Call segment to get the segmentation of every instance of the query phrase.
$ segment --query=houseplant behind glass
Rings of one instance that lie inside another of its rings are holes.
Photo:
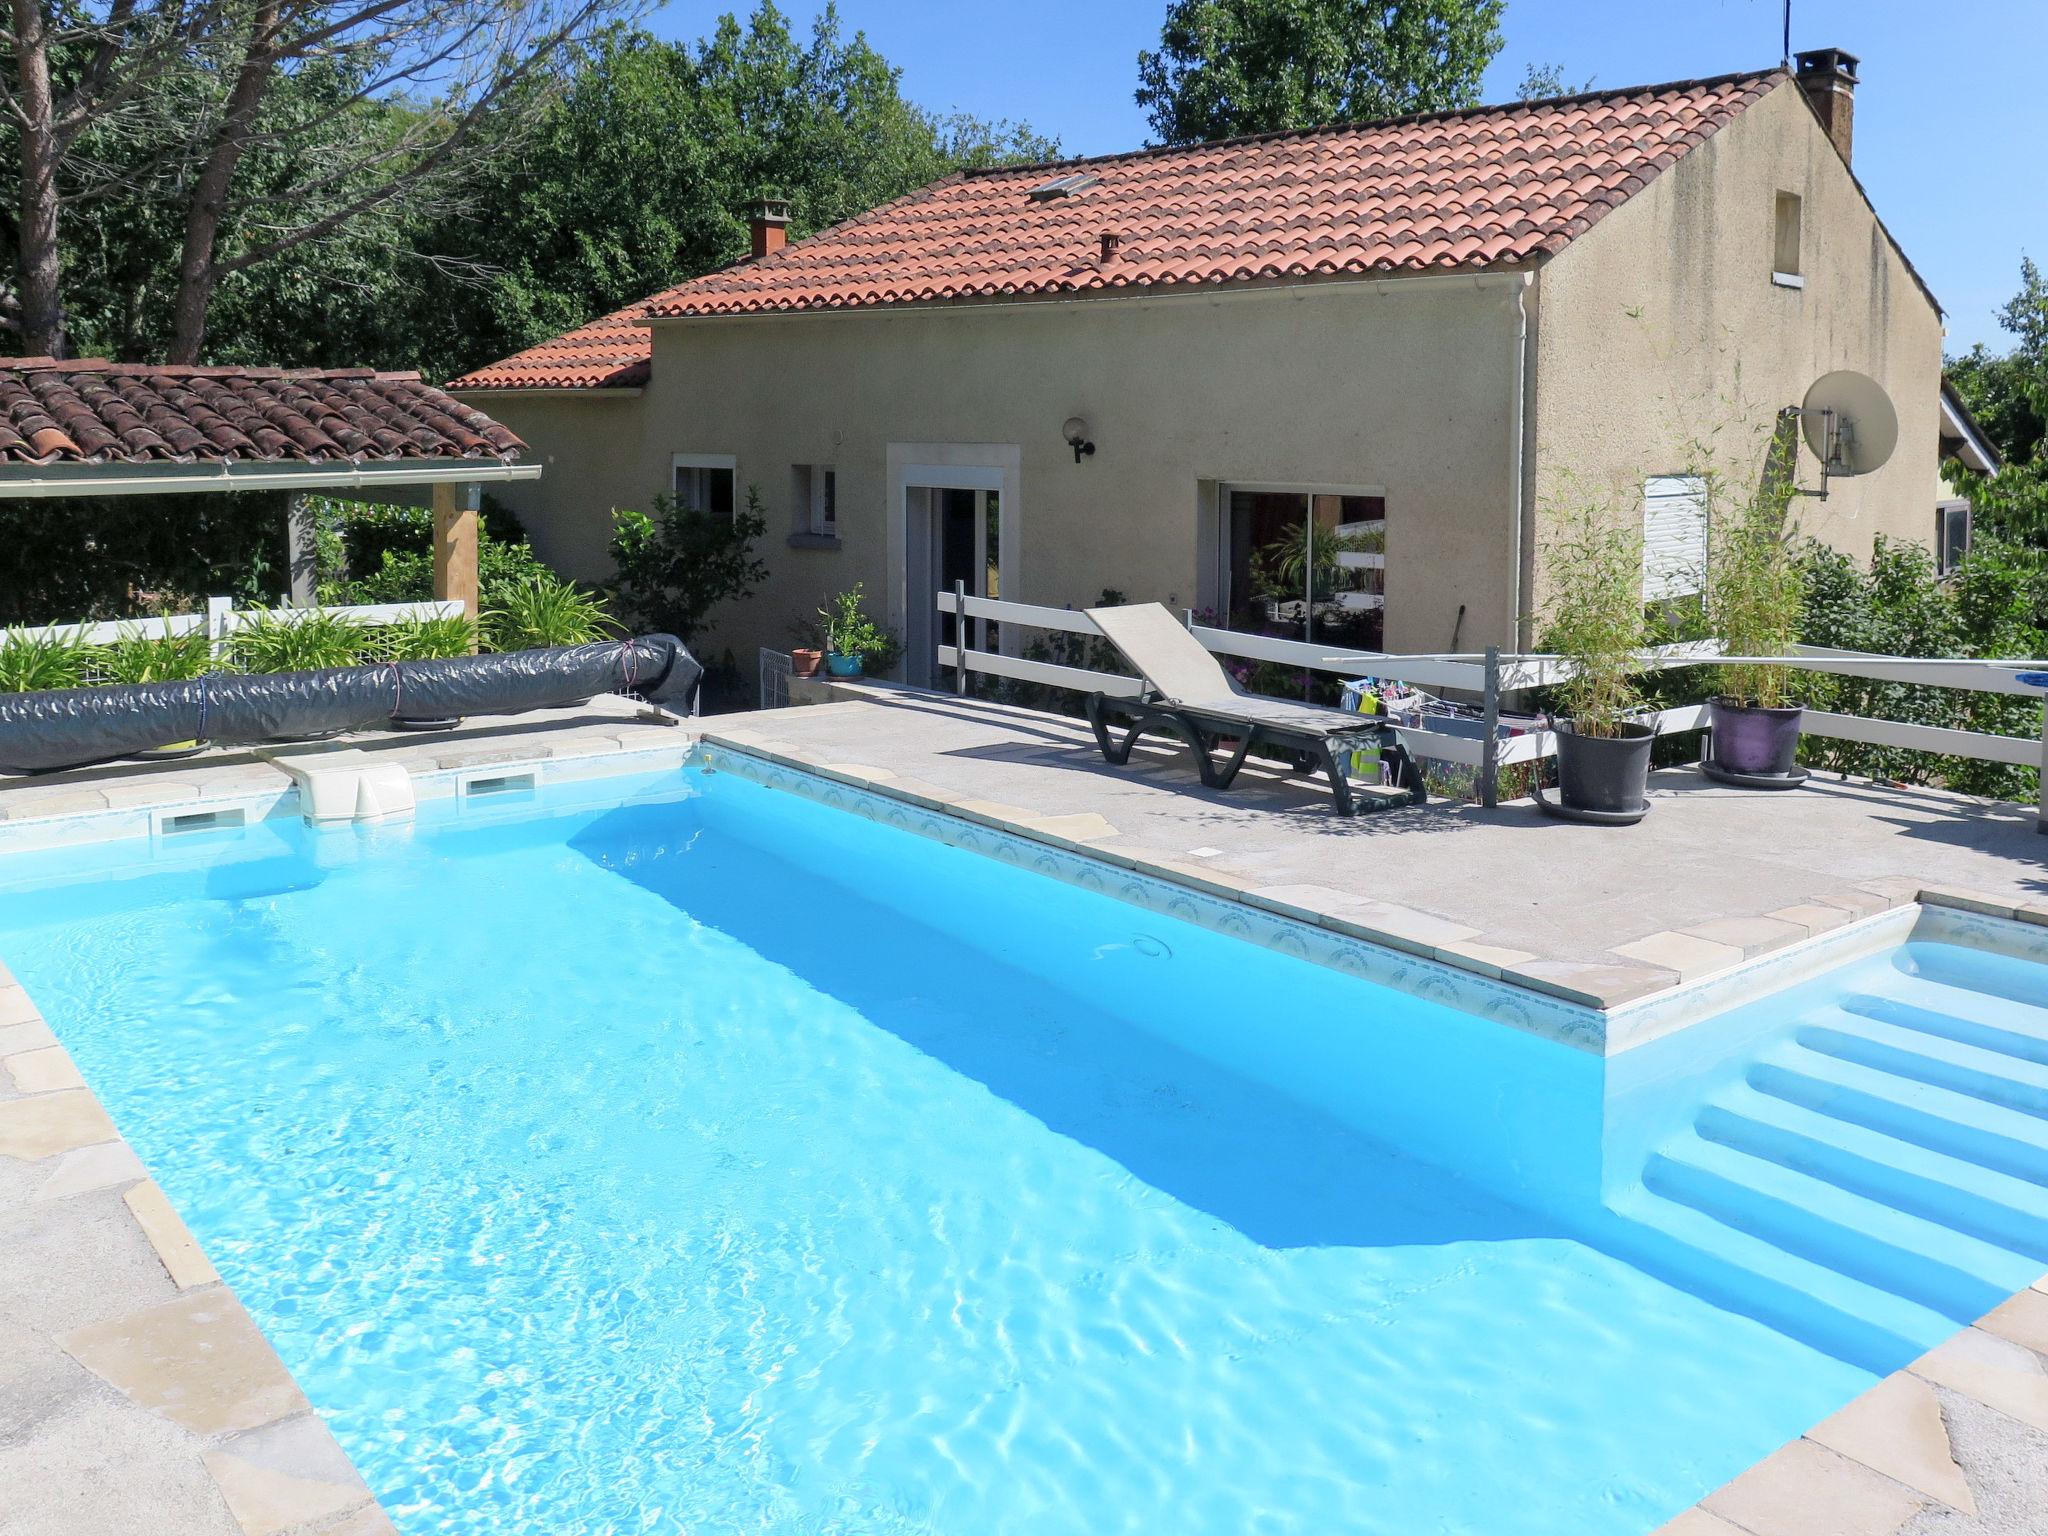
[[[1761,657],[1785,655],[1797,639],[1804,594],[1802,571],[1792,548],[1794,530],[1787,524],[1791,491],[1783,476],[1773,475],[1762,489],[1721,522],[1710,568],[1709,597],[1711,622],[1728,655]],[[1789,697],[1790,669],[1770,663],[1744,663],[1722,667],[1724,692],[1711,699],[1712,757],[1702,768],[1711,776],[1764,787],[1794,787],[1805,778],[1794,769],[1803,708]]]
[[[1572,819],[1627,824],[1647,813],[1646,784],[1655,727],[1628,718],[1643,701],[1632,678],[1646,637],[1642,596],[1642,538],[1638,524],[1592,502],[1553,511],[1554,535],[1544,548],[1551,590],[1547,646],[1567,662],[1572,675],[1557,688],[1562,714],[1553,721],[1558,751],[1558,802],[1539,801],[1545,809]]]

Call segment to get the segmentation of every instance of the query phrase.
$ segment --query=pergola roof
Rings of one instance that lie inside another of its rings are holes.
[[[374,371],[159,366],[90,360],[0,359],[0,496],[220,489],[230,484],[278,488],[526,478],[539,474],[539,466],[518,464],[526,444],[486,414],[421,381],[417,374]]]

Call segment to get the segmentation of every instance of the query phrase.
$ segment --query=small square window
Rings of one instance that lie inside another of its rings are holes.
[[[672,457],[672,494],[677,505],[683,509],[730,517],[734,515],[736,506],[735,491],[736,461],[731,455],[677,454]]]
[[[836,494],[836,468],[817,464],[792,466],[792,533],[826,538],[837,537]]]
[[[1799,278],[1802,272],[1801,260],[1803,211],[1801,198],[1796,194],[1780,191],[1776,196],[1774,236],[1773,271],[1774,278]],[[1786,286],[1804,286],[1796,281]]]
[[[1966,500],[1939,501],[1936,510],[1937,521],[1935,545],[1937,573],[1945,576],[1952,572],[1968,552],[1972,530],[1972,504]]]

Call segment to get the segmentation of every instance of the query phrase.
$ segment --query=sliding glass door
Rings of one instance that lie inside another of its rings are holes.
[[[1341,491],[1264,490],[1226,486],[1221,501],[1224,563],[1220,585],[1226,627],[1329,646],[1332,651],[1384,648],[1385,502],[1381,495]]]

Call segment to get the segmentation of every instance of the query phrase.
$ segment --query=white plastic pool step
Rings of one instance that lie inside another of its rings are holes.
[[[2048,1066],[2048,1028],[2037,1033],[2024,1026],[2025,1020],[2013,1018],[2011,1006],[1955,989],[1926,986],[1901,990],[1901,995],[1850,994],[1836,1004],[1845,1013],[1933,1037],[1966,1044],[2039,1065]]]
[[[2039,1266],[2048,1266],[2048,1189],[1973,1162],[1815,1111],[1743,1086],[1702,1109],[1695,1125],[1700,1136],[1824,1178],[1851,1191],[2032,1258]]]
[[[1719,1220],[1849,1276],[1906,1297],[1962,1323],[1973,1321],[2039,1277],[2037,1261],[1782,1164],[1695,1135],[1679,1138],[1647,1164],[1644,1183],[1655,1193],[1694,1206]]]
[[[2048,1036],[2048,983],[2043,980],[2043,965],[2007,955],[1972,951],[1957,951],[1935,946],[1915,951],[1911,970],[1897,971],[1883,989],[1910,998],[1930,992],[1938,996],[1937,1009],[1946,1001],[1969,1000],[1992,1001],[2000,1016],[2020,1030]]]
[[[1837,1012],[1833,1018],[1800,1025],[1793,1034],[1799,1044],[1811,1050],[1949,1090],[2039,1118],[2048,1119],[2048,1068],[2012,1055],[1886,1023],[1881,1020]]]
[[[411,817],[415,812],[416,799],[410,773],[399,763],[377,759],[357,748],[259,749],[257,754],[291,776],[298,789],[302,815],[309,824],[321,825],[354,822],[373,822]]]
[[[1954,1322],[1943,1313],[1799,1255],[1690,1206],[1641,1189],[1617,1201],[1614,1210],[1624,1223],[1609,1239],[1610,1245],[1652,1272],[1674,1276],[1685,1289],[1873,1371],[1887,1374],[1954,1330]]]
[[[2037,1185],[2048,1186],[2048,1122],[1944,1088],[1899,1077],[1884,1071],[1790,1045],[1751,1067],[1747,1082],[1761,1092],[1968,1161],[1973,1161]]]

